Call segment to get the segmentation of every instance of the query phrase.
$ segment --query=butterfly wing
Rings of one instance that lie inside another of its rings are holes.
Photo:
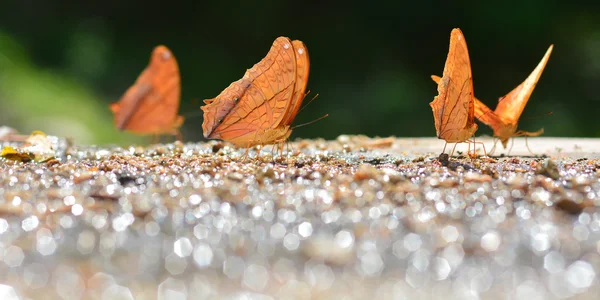
[[[495,112],[506,124],[517,124],[518,121],[540,77],[548,61],[554,45],[551,45],[538,65],[523,83],[522,83],[505,96],[500,99],[495,111]]]
[[[111,104],[110,109],[115,114],[114,119],[115,127],[120,130],[125,130],[127,125],[131,119],[135,114],[137,109],[143,101],[149,94],[151,92],[152,88],[151,84],[147,82],[141,82],[135,84],[128,89],[119,102]]]
[[[183,121],[183,117],[177,115],[180,102],[180,78],[178,64],[171,51],[166,46],[157,46],[154,50],[148,67],[140,75],[134,85],[129,88],[119,102],[110,106],[115,115],[115,126],[121,130],[126,130],[140,134],[153,134],[170,133],[179,127]]]
[[[483,123],[493,128],[495,128],[503,126],[502,120],[488,107],[485,104],[475,97],[473,97],[474,105],[474,116],[478,119]],[[439,83],[441,79],[441,77],[434,75],[430,76],[434,82]]]
[[[291,40],[285,37],[279,37],[274,42],[266,57],[246,72],[243,78],[233,83],[215,98],[205,101],[206,105],[202,107],[204,114],[203,130],[205,138],[215,138],[229,141],[235,144],[246,146],[255,142],[256,136],[267,130],[278,127],[289,110],[290,100],[294,94],[296,86],[297,67],[294,48]]]
[[[451,34],[449,51],[444,70],[443,76],[439,82],[438,87],[438,94],[430,104],[433,111],[437,136],[449,142],[462,142],[471,137],[478,127],[474,122],[474,113],[473,88],[470,62],[466,42],[460,29],[454,29]]]
[[[290,125],[293,121],[299,110],[306,94],[305,91],[307,86],[310,68],[309,58],[307,49],[303,42],[296,40],[292,42],[295,57],[296,69],[296,75],[294,91],[289,104],[288,109],[283,119],[281,124],[286,125]]]

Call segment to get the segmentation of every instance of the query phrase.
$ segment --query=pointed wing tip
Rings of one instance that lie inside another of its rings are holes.
[[[119,110],[119,104],[118,102],[116,103],[109,104],[109,108],[113,113],[117,113]]]
[[[274,43],[281,42],[291,42],[291,39],[285,36],[281,36],[277,37],[274,41]]]
[[[549,57],[549,56],[553,50],[553,46],[555,45],[551,44],[548,48],[544,56],[544,57]],[[543,58],[545,59],[547,58]]]
[[[213,132],[213,130],[209,130],[206,125],[206,124],[203,123],[203,127],[202,125],[203,130],[203,134],[204,138],[209,139],[210,139]]]
[[[441,77],[437,75],[431,75],[430,77],[434,82],[439,84],[440,80],[441,82]]]
[[[461,29],[459,28],[454,28],[451,32],[451,39],[455,38],[459,38],[464,35]]]

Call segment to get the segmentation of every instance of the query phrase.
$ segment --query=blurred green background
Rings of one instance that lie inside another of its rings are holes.
[[[274,1],[63,1],[7,0],[0,4],[0,125],[7,125],[26,133],[37,128],[50,134],[74,137],[76,143],[126,143],[147,141],[129,134],[116,132],[107,105],[117,100],[134,81],[148,62],[151,51],[156,44],[164,44],[172,49],[179,62],[182,76],[182,114],[189,116],[182,129],[187,141],[202,141],[200,100],[214,97],[266,54],[275,38],[282,35],[305,42],[311,58],[311,71],[308,88],[320,96],[298,115],[294,123],[300,124],[329,113],[330,117],[294,131],[292,137],[321,137],[330,139],[342,134],[365,134],[371,136],[435,136],[432,112],[428,104],[436,94],[436,86],[428,76],[443,73],[451,28],[460,27],[465,34],[470,52],[476,97],[493,108],[498,98],[522,82],[538,63],[549,45],[555,44],[554,51],[523,115],[520,129],[533,131],[543,127],[547,136],[599,137],[600,37],[600,1],[594,1],[474,1]],[[481,126],[476,135],[492,134],[489,128]]]

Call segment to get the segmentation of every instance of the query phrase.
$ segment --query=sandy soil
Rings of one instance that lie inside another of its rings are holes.
[[[525,139],[516,139],[510,154],[500,144],[491,157],[466,158],[467,144],[459,145],[450,159],[439,155],[445,142],[435,139],[370,138],[359,136],[341,136],[335,140],[297,140],[286,147],[285,157],[272,156],[273,151],[267,146],[258,159],[254,149],[246,159],[241,157],[244,151],[220,142],[121,147],[71,146],[62,139],[55,139],[57,158],[40,164],[0,160],[0,298],[93,299],[281,299],[366,299],[560,299],[568,297],[593,300],[600,292],[597,275],[600,270],[600,139],[529,138],[527,150]],[[490,151],[494,142],[490,139],[478,139]]]

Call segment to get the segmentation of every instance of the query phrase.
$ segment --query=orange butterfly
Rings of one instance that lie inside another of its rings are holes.
[[[479,120],[493,129],[494,135],[499,138],[506,149],[508,141],[511,137],[520,136],[540,136],[543,132],[543,128],[535,132],[517,131],[518,121],[549,59],[551,53],[553,49],[553,45],[551,45],[538,65],[525,81],[518,86],[505,96],[500,98],[495,111],[493,111],[475,97],[475,115]],[[440,78],[436,76],[431,76],[435,82],[439,82]]]
[[[473,87],[471,69],[467,46],[464,36],[459,28],[452,29],[449,50],[442,77],[438,84],[438,94],[430,104],[432,108],[434,116],[436,132],[438,138],[443,139],[448,143],[458,143],[467,141],[474,134],[478,127],[474,122],[474,112]]]
[[[114,114],[114,125],[119,130],[124,130],[139,134],[169,134],[176,135],[178,140],[182,140],[179,129],[185,119],[178,114],[180,99],[180,78],[178,64],[173,54],[167,47],[160,45],[153,50],[149,64],[137,79],[135,83],[129,88],[118,102],[110,105],[110,109]]]
[[[204,100],[205,105],[201,107],[204,113],[204,119],[202,127],[205,138],[225,140],[239,146],[248,148],[255,145],[259,145],[279,143],[283,144],[289,137],[292,131],[290,125],[298,112],[305,95],[309,72],[309,59],[306,46],[300,41],[296,40],[292,41],[286,37],[279,37],[274,42],[266,57],[245,72],[243,78],[232,83],[215,98]]]

